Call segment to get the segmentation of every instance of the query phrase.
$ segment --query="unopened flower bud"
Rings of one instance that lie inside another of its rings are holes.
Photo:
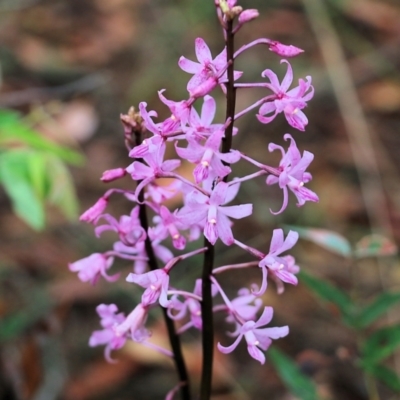
[[[224,15],[230,20],[232,20],[236,17],[242,13],[243,9],[241,6],[236,6],[236,0],[219,0],[219,7]]]
[[[238,19],[239,23],[239,24],[243,24],[252,20],[258,17],[259,15],[259,14],[258,10],[254,9],[248,9],[241,12]]]
[[[303,52],[305,51],[301,49],[292,45],[285,45],[281,43],[276,41],[272,41],[269,45],[269,50],[281,56],[286,57],[293,57],[298,55]]]
[[[242,13],[243,12],[243,8],[240,6],[236,6],[232,7],[230,11],[230,15],[232,19],[236,16]]]
[[[107,206],[108,202],[108,200],[103,197],[101,197],[97,202],[80,216],[80,221],[82,221],[90,223],[95,223],[97,219],[104,211]]]
[[[104,172],[101,178],[101,181],[105,182],[105,183],[113,181],[119,179],[123,177],[127,174],[125,169],[121,168],[117,168],[117,169],[108,170]]]

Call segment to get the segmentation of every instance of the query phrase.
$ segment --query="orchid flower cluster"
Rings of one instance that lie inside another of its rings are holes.
[[[244,10],[233,0],[215,0],[217,15],[223,29],[226,46],[215,58],[203,38],[195,39],[196,62],[181,56],[178,63],[182,70],[192,75],[187,85],[188,98],[180,101],[167,99],[164,89],[158,92],[159,99],[168,108],[170,116],[159,122],[157,113],[144,102],[121,117],[129,154],[133,161],[130,165],[103,172],[102,181],[109,182],[128,176],[136,183],[132,190],[110,189],[79,218],[95,226],[95,233],[98,237],[105,231],[114,231],[117,238],[112,250],[95,254],[70,264],[70,271],[77,272],[80,280],[94,284],[102,278],[112,283],[120,278],[120,273],[109,274],[116,257],[132,265],[132,272],[125,276],[126,281],[143,289],[141,300],[126,316],[115,304],[100,304],[97,309],[102,329],[93,332],[89,342],[90,346],[105,345],[105,357],[112,362],[111,351],[120,349],[129,339],[174,357],[181,383],[166,396],[170,398],[180,389],[188,385],[188,378],[180,349],[179,336],[189,329],[203,330],[203,348],[210,340],[210,319],[213,313],[223,313],[234,343],[218,343],[217,348],[221,353],[231,353],[244,339],[250,356],[264,364],[266,351],[273,340],[288,335],[288,327],[267,327],[273,316],[273,307],[263,306],[261,297],[267,289],[268,278],[276,282],[278,293],[282,293],[286,284],[296,285],[299,268],[291,255],[284,254],[293,247],[298,239],[298,234],[291,230],[285,238],[282,229],[274,229],[269,250],[259,250],[242,243],[235,237],[234,220],[250,216],[254,210],[251,203],[232,205],[242,184],[248,180],[264,177],[266,185],[278,185],[283,194],[282,207],[275,214],[282,213],[288,205],[290,192],[294,193],[298,206],[318,201],[318,196],[305,185],[313,178],[307,170],[314,156],[306,150],[301,154],[292,135],[287,132],[283,137],[287,145],[269,144],[268,150],[281,152],[280,165],[270,165],[256,160],[231,146],[233,136],[241,134],[235,124],[239,118],[257,108],[261,127],[283,114],[290,126],[299,131],[304,131],[308,121],[303,111],[315,93],[309,76],[293,85],[293,70],[287,58],[302,54],[302,49],[267,39],[258,39],[233,52],[233,36],[247,23],[258,16],[258,10]],[[234,61],[244,52],[256,45],[262,45],[281,58],[281,65],[287,68],[282,82],[272,70],[266,69],[261,73],[262,81],[255,83],[242,83],[243,71],[234,71]],[[219,274],[239,268],[260,268],[260,282],[238,291],[237,297],[230,299],[217,278]],[[177,288],[170,281],[170,272],[183,261],[192,257],[204,257],[204,267],[191,292]],[[149,314],[157,306],[162,307],[167,324],[172,350],[160,348],[151,342],[151,331],[145,326]],[[213,249],[219,240],[226,246],[238,246],[250,256],[250,262],[213,267]],[[234,103],[236,91],[254,87],[265,88],[266,95],[245,109],[235,114]],[[112,194],[121,194],[133,203],[132,212],[117,219],[105,211]],[[215,90],[222,90],[227,100],[226,120],[214,122],[217,104],[211,94]],[[231,164],[245,162],[254,165],[255,173],[230,179]],[[187,179],[178,172],[181,163],[190,163],[193,167],[193,179]],[[174,210],[167,208],[168,200],[176,196],[182,197],[182,206]],[[204,362],[212,356],[213,340],[207,349],[203,350]],[[177,159],[166,159],[166,149],[175,150]],[[200,114],[193,106],[199,102]],[[184,252],[188,245],[194,250]],[[189,399],[187,390],[181,393]]]

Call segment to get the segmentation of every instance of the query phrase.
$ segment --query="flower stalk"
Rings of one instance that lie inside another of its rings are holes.
[[[262,296],[267,289],[267,280],[274,280],[279,294],[283,293],[285,284],[296,285],[299,268],[292,256],[283,254],[295,245],[299,234],[290,231],[286,237],[281,229],[274,229],[269,250],[253,248],[235,238],[234,220],[246,218],[253,213],[253,203],[229,205],[235,198],[241,185],[252,179],[264,178],[267,185],[278,184],[283,193],[283,202],[278,214],[288,206],[290,191],[296,196],[298,206],[318,201],[317,195],[305,186],[313,177],[306,170],[313,159],[312,153],[305,151],[301,154],[291,134],[285,134],[286,147],[270,142],[268,152],[278,150],[282,156],[279,165],[272,166],[252,158],[233,148],[233,136],[239,133],[234,121],[258,107],[257,120],[267,125],[282,113],[292,128],[303,131],[308,121],[303,110],[313,95],[312,78],[300,79],[298,86],[291,89],[294,74],[288,60],[281,61],[286,67],[286,74],[281,83],[273,71],[266,69],[260,74],[270,82],[237,83],[244,73],[234,69],[234,58],[257,44],[267,45],[271,52],[288,58],[302,53],[301,49],[264,38],[245,45],[235,53],[234,37],[244,25],[259,16],[258,10],[245,10],[236,4],[236,0],[215,0],[217,16],[224,33],[225,47],[215,58],[202,38],[195,39],[196,62],[181,56],[178,63],[182,70],[192,75],[187,84],[188,98],[176,102],[165,97],[163,89],[158,92],[160,101],[169,109],[171,117],[156,123],[157,112],[147,108],[147,103],[141,102],[136,113],[132,107],[128,114],[120,116],[124,129],[124,138],[130,157],[135,159],[129,166],[106,171],[101,179],[105,183],[128,177],[135,181],[134,190],[110,189],[80,217],[82,221],[95,225],[95,233],[98,237],[105,231],[113,231],[118,237],[112,249],[103,253],[96,253],[70,264],[70,270],[78,274],[79,279],[94,285],[101,278],[114,283],[122,273],[108,274],[116,257],[132,264],[133,271],[125,279],[143,290],[141,300],[126,317],[115,304],[101,304],[96,308],[103,329],[93,332],[89,342],[90,346],[105,345],[105,358],[112,362],[111,351],[120,349],[128,339],[173,358],[178,375],[178,381],[167,394],[166,400],[171,400],[180,391],[181,400],[191,400],[189,377],[181,349],[180,336],[190,329],[202,330],[203,359],[199,399],[210,400],[212,393],[213,362],[215,347],[223,354],[231,353],[241,342],[246,342],[249,355],[263,365],[271,341],[288,335],[288,327],[267,327],[273,316],[273,307],[262,307]],[[229,270],[233,272],[240,268],[253,268],[259,271],[260,281],[238,291],[238,296],[231,300],[223,288],[223,281],[217,281],[215,275]],[[170,273],[191,257],[199,257],[202,252],[203,258],[201,278],[196,280],[192,293],[170,283]],[[154,307],[161,307],[169,336],[170,349],[164,349],[151,342],[151,331],[146,328],[147,318]],[[240,247],[250,260],[237,264],[214,266],[215,245],[219,239],[223,245]],[[237,88],[265,87],[267,94],[235,115]],[[110,196],[115,193],[120,194],[135,204],[129,215],[123,215],[118,219],[106,212]],[[214,312],[225,314],[225,322],[234,326],[230,330],[231,345],[214,344]],[[220,88],[225,96],[225,120],[219,123],[213,122],[217,105],[211,93]],[[240,161],[248,162],[256,171],[245,176],[231,177],[231,165]],[[183,161],[193,164],[193,179],[189,180],[181,175],[178,168]],[[171,211],[166,201],[180,194],[184,204]],[[173,142],[178,159],[166,159],[167,142]],[[182,253],[188,242],[203,241],[194,251]],[[197,113],[194,103],[202,101],[201,113]],[[166,186],[158,183],[165,178],[174,180]],[[224,301],[218,304],[214,299],[217,295]]]

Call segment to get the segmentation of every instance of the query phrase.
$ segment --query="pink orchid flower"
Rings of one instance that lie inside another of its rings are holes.
[[[287,152],[280,146],[272,143],[269,146],[269,151],[280,150],[282,154],[282,158],[278,170],[280,172],[279,177],[273,175],[269,175],[266,180],[267,185],[271,185],[278,183],[280,188],[283,190],[284,197],[282,206],[280,210],[274,214],[279,214],[287,207],[288,201],[288,189],[294,193],[298,201],[296,206],[301,206],[305,204],[306,201],[318,202],[319,198],[314,192],[309,189],[304,187],[304,184],[308,182],[312,179],[312,175],[305,171],[312,161],[315,156],[310,152],[304,151],[302,157],[293,138],[290,134],[285,134],[284,139],[291,142]]]
[[[228,66],[227,61],[226,48],[218,55],[213,59],[209,48],[202,38],[197,38],[195,41],[195,51],[198,63],[187,59],[182,56],[179,60],[179,67],[186,72],[194,75],[189,81],[187,85],[187,89],[192,96],[203,96],[210,92],[213,88],[219,84],[227,82],[227,75],[226,70]],[[234,71],[234,79],[237,80],[243,73],[239,71]],[[203,90],[203,85],[207,85],[208,82],[208,85],[204,93],[198,93],[200,86]]]
[[[233,234],[231,228],[231,222],[228,217],[239,219],[249,216],[252,212],[252,204],[247,204],[232,206],[223,206],[228,202],[233,199],[232,194],[234,193],[230,188],[226,182],[219,182],[214,189],[209,197],[197,191],[193,191],[187,195],[186,199],[185,206],[178,214],[183,223],[190,225],[200,223],[204,228],[204,234],[213,246],[219,237],[225,245],[230,245],[234,243]],[[233,189],[237,192],[237,188]]]
[[[109,362],[113,362],[110,354],[112,350],[117,350],[123,347],[126,341],[126,337],[116,334],[115,327],[125,321],[125,317],[123,313],[117,314],[118,309],[115,304],[105,305],[107,304],[101,304],[96,307],[96,310],[101,319],[100,323],[103,328],[102,330],[98,330],[93,332],[89,340],[89,346],[93,347],[101,345],[106,345],[105,350],[105,357]]]
[[[204,145],[199,144],[196,140],[188,140],[188,148],[182,148],[176,146],[177,154],[182,158],[187,160],[197,165],[194,169],[193,173],[196,183],[200,183],[207,179],[211,169],[215,175],[222,178],[228,175],[231,171],[231,169],[222,163],[225,162],[230,164],[239,161],[240,157],[240,153],[237,151],[232,151],[228,153],[221,153],[219,150],[224,134],[223,130],[217,130],[211,134]]]
[[[259,121],[266,124],[270,122],[275,118],[277,114],[283,112],[289,124],[293,127],[299,130],[304,131],[309,120],[301,110],[306,107],[307,103],[314,95],[314,89],[311,83],[311,77],[307,76],[305,81],[299,78],[299,86],[289,90],[293,80],[293,72],[290,63],[286,60],[282,60],[281,63],[287,63],[287,72],[280,85],[277,75],[270,69],[263,71],[262,76],[269,78],[270,83],[265,85],[268,88],[273,91],[272,101],[267,101],[261,106],[257,117]]]
[[[282,229],[274,229],[269,252],[260,262],[259,266],[262,270],[263,276],[261,289],[253,294],[262,295],[265,291],[267,287],[267,278],[268,272],[272,273],[277,278],[284,282],[294,285],[297,285],[298,281],[294,273],[295,270],[291,264],[291,259],[280,256],[280,254],[292,248],[297,242],[299,235],[296,231],[290,231],[284,240],[284,234]]]
[[[68,265],[71,272],[78,272],[78,278],[83,282],[89,282],[93,285],[95,285],[101,275],[105,279],[110,282],[114,282],[119,278],[120,274],[118,273],[111,276],[107,275],[107,270],[112,266],[114,259],[113,257],[108,257],[99,253],[95,253],[91,255]]]
[[[137,275],[138,274],[130,273],[126,279],[127,282],[135,283],[142,287],[147,289],[143,292],[141,304],[144,306],[147,306],[155,303],[159,300],[160,305],[164,307],[168,307],[169,303],[167,296],[168,287],[169,283],[169,274],[164,269],[160,269]]]
[[[186,228],[182,224],[179,218],[177,218],[176,213],[171,213],[163,204],[160,208],[159,216],[155,216],[154,220],[158,223],[157,226],[149,229],[149,236],[151,240],[160,239],[158,240],[163,240],[170,236],[173,242],[173,246],[177,249],[182,250],[184,249],[186,244],[186,240],[184,236],[179,231]]]
[[[242,324],[238,331],[238,336],[232,345],[225,347],[218,343],[217,347],[222,353],[227,354],[235,350],[242,339],[244,337],[247,343],[247,346],[250,356],[257,360],[263,365],[265,362],[265,355],[261,350],[266,351],[272,343],[272,339],[276,339],[284,337],[288,334],[289,330],[288,326],[269,328],[261,328],[266,325],[272,320],[273,312],[272,307],[265,307],[263,312],[258,321],[247,321]]]

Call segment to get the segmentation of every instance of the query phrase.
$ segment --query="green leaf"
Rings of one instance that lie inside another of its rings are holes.
[[[326,301],[334,304],[338,307],[342,314],[344,318],[344,320],[348,325],[353,326],[354,324],[353,318],[356,308],[349,297],[344,292],[327,282],[321,279],[308,274],[302,270],[298,275],[303,283],[310,289],[319,297]]]
[[[300,237],[307,240],[311,241],[328,250],[332,252],[336,253],[345,257],[350,257],[352,254],[351,246],[347,239],[340,235],[334,232],[328,230],[316,228],[303,228],[301,227],[288,225],[287,228],[294,230],[298,232]]]
[[[82,165],[84,158],[79,152],[59,145],[45,138],[38,132],[33,129],[26,123],[22,119],[18,113],[7,110],[0,110],[0,145],[7,146],[14,144],[22,144],[36,150],[45,151],[55,155],[69,163],[77,165]]]
[[[68,170],[62,162],[56,157],[50,155],[47,159],[47,175],[49,187],[49,191],[46,200],[59,207],[66,217],[71,220],[76,220],[78,213],[78,204],[72,179]]]
[[[32,188],[40,200],[44,201],[46,193],[46,176],[48,172],[46,165],[46,153],[39,152],[35,151],[30,151],[32,152],[27,153],[27,160],[26,158],[29,179],[31,183]]]
[[[33,228],[38,230],[43,228],[45,223],[44,208],[42,203],[33,189],[29,175],[27,161],[32,153],[28,150],[17,150],[10,151],[0,154],[0,180],[4,186],[6,193],[10,196],[15,213]]]
[[[364,308],[358,316],[357,320],[359,327],[364,328],[371,324],[373,322],[389,309],[392,306],[398,302],[400,302],[400,293],[391,293],[385,292],[380,295],[370,304]]]
[[[400,377],[393,370],[381,365],[374,365],[373,367],[369,368],[368,368],[367,372],[371,374],[381,381],[382,382],[388,387],[394,391],[399,392],[400,392]]]
[[[317,394],[315,386],[311,380],[301,372],[295,363],[280,351],[274,347],[269,348],[267,353],[268,359],[274,366],[278,372],[280,377],[290,390],[294,394],[302,400],[317,400]]]
[[[395,255],[397,252],[397,246],[390,240],[381,235],[377,234],[372,234],[362,238],[356,245],[355,251],[354,253],[356,257],[361,258],[365,257],[382,256],[386,256]]]
[[[400,325],[395,325],[383,328],[373,333],[365,342],[362,348],[362,365],[367,367],[376,364],[381,361],[393,354],[400,345]]]

